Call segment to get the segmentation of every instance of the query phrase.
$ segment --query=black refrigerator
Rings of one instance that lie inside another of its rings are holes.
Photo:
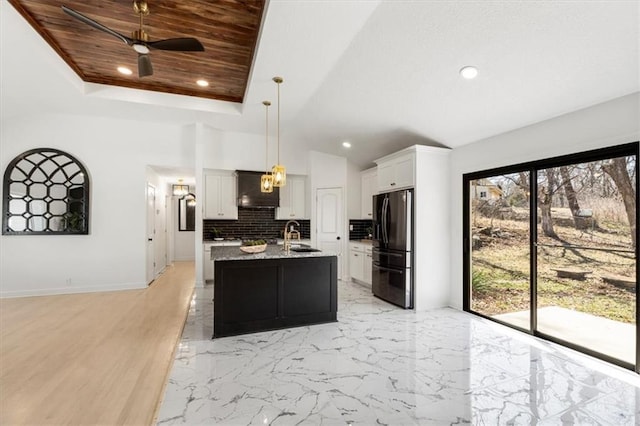
[[[374,295],[389,302],[407,309],[414,308],[414,288],[412,268],[413,260],[413,190],[403,190],[373,196],[373,247],[372,290]]]

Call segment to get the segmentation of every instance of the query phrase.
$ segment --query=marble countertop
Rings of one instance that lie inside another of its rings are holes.
[[[228,239],[218,240],[204,239],[202,244],[213,244],[211,245],[220,244],[218,245],[227,244],[241,244],[243,239]],[[292,240],[293,243],[310,244],[311,240],[309,239],[302,239],[298,240]],[[278,245],[282,245],[284,241],[282,238],[275,239]]]
[[[335,254],[328,252],[324,252],[320,251],[316,252],[298,252],[290,251],[289,253],[285,253],[280,245],[268,245],[264,252],[252,254],[242,252],[237,246],[226,246],[217,247],[215,246],[211,248],[211,260],[249,260],[268,259],[291,258],[300,258],[321,257],[334,256]]]

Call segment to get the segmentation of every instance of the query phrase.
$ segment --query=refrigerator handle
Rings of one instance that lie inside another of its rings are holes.
[[[384,271],[400,274],[403,274],[404,272],[403,270],[395,269],[379,266],[375,264],[372,265],[373,269],[378,269]]]
[[[388,219],[389,213],[389,208],[390,200],[387,196],[386,201],[385,211],[386,227],[386,240],[385,242],[388,246],[389,242],[389,233],[390,229],[389,218]]]
[[[383,242],[385,245],[388,243],[387,226],[387,213],[388,201],[388,197],[383,198],[382,213],[382,236]]]

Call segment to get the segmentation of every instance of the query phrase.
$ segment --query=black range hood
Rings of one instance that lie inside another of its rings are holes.
[[[261,192],[261,177],[265,172],[245,171],[237,170],[237,206],[242,207],[267,208],[274,208],[279,207],[279,188],[275,187],[271,193],[265,193]]]

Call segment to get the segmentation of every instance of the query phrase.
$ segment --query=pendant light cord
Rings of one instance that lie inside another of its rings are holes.
[[[278,109],[277,130],[277,134],[278,138],[277,143],[278,157],[278,161],[277,163],[279,166],[280,162],[280,156],[279,158],[280,150],[280,82],[278,82],[277,85],[277,91]]]
[[[268,108],[270,104],[268,101],[266,101],[262,103],[265,105],[266,131],[265,135],[266,137],[266,142],[265,169],[265,173],[268,174],[269,173],[268,158],[268,135],[269,131],[268,122]]]

